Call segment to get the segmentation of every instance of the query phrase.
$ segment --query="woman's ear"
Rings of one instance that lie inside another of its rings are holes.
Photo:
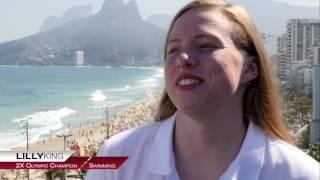
[[[242,84],[246,84],[253,80],[258,76],[259,72],[257,62],[257,60],[255,56],[251,56],[246,59],[243,67],[241,81],[240,83]]]

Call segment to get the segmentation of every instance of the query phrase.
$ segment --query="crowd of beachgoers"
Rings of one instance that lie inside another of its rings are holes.
[[[39,140],[29,144],[29,151],[65,151],[73,151],[74,155],[83,156],[91,156],[96,153],[103,142],[109,138],[125,130],[144,125],[154,121],[154,115],[157,109],[158,103],[160,99],[160,95],[158,94],[128,105],[124,105],[113,108],[111,107],[104,109],[105,119],[94,120],[71,127],[61,132],[59,138],[57,135],[44,139]],[[23,179],[26,175],[26,170],[0,170],[0,179]],[[43,170],[29,170],[31,179],[45,179],[45,175]],[[18,146],[11,149],[13,151],[25,151],[26,149],[25,145],[23,146]],[[61,134],[66,136],[65,141]]]

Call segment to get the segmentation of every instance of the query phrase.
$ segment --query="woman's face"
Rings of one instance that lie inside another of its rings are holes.
[[[186,112],[191,112],[206,107],[216,108],[229,103],[233,103],[238,95],[239,86],[244,83],[241,80],[242,71],[244,63],[244,56],[237,48],[232,39],[233,30],[232,25],[226,17],[219,12],[214,10],[195,9],[186,12],[180,17],[176,21],[169,36],[167,44],[165,66],[165,82],[167,93],[177,109]]]

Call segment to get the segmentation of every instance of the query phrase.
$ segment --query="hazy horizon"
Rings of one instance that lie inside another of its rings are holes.
[[[0,43],[25,37],[32,35],[38,32],[40,27],[46,18],[50,16],[61,17],[65,11],[75,6],[84,5],[91,5],[93,14],[97,13],[101,8],[105,0],[67,0],[69,1],[61,0],[50,1],[34,0],[23,1],[17,0],[7,0],[2,2],[1,1],[0,12],[0,20],[1,24],[0,35]],[[162,13],[172,15],[177,11],[177,9],[190,0],[176,0],[174,4],[170,1],[160,1],[140,0],[136,0],[138,5],[141,16],[145,19],[149,16],[155,14]],[[310,7],[314,7],[319,6],[319,0],[272,0],[284,3],[294,5]],[[123,0],[125,3],[131,0]]]

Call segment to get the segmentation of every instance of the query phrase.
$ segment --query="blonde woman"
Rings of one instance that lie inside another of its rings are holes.
[[[251,19],[243,8],[220,1],[199,1],[189,3],[179,11],[172,21],[165,44],[165,89],[155,123],[121,133],[113,137],[105,143],[99,153],[100,156],[125,156],[129,157],[119,170],[95,170],[88,173],[87,179],[138,180],[217,180],[287,180],[291,179],[308,180],[318,180],[320,168],[319,163],[292,145],[292,141],[283,125],[278,105],[277,91],[274,84],[266,56],[258,33]]]

